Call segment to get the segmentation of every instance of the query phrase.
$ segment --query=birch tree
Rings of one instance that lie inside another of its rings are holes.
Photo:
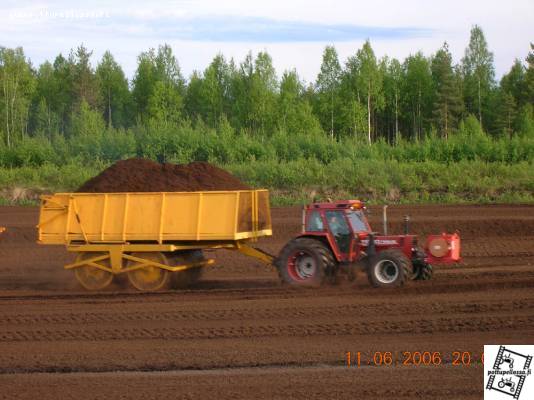
[[[462,60],[462,66],[464,77],[464,96],[467,110],[477,116],[482,127],[484,127],[488,118],[484,118],[488,104],[491,90],[494,82],[494,77],[493,54],[488,50],[488,46],[482,30],[479,26],[475,25],[471,30],[469,44],[465,51],[465,54]]]
[[[35,77],[30,65],[26,60],[22,48],[11,49],[0,47],[0,106],[2,122],[2,126],[5,131],[5,142],[8,147],[12,147],[15,138],[21,138],[25,136],[28,128],[29,112],[32,95],[35,89]]]
[[[328,129],[332,140],[334,137],[334,131],[336,112],[336,101],[340,84],[341,68],[338,57],[337,52],[333,46],[327,46],[324,51],[320,72],[317,79],[316,86],[318,98],[317,97],[318,111],[323,127]]]
[[[110,52],[106,51],[103,56],[96,69],[96,75],[100,92],[100,109],[108,127],[113,127],[124,126],[128,124],[128,115],[129,99],[130,95],[128,87],[128,82],[121,67],[118,64]]]
[[[455,81],[452,64],[452,57],[449,51],[447,43],[444,43],[443,47],[437,51],[432,59],[431,66],[434,99],[433,104],[432,117],[434,124],[439,130],[443,138],[448,139],[450,130],[455,126],[462,109],[461,95]]]
[[[382,88],[383,80],[377,64],[376,58],[368,39],[357,53],[356,57],[359,67],[359,75],[358,73],[359,86],[366,99],[367,107],[367,114],[368,128],[367,132],[368,138],[368,143],[372,144],[372,114],[375,109],[381,109],[384,104],[384,98]]]

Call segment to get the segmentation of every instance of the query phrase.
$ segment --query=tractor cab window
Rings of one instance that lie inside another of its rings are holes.
[[[313,211],[308,218],[306,227],[306,231],[311,232],[323,231],[323,222],[320,213],[317,211]]]
[[[349,226],[345,218],[343,211],[326,211],[325,214],[330,230],[334,236],[337,244],[339,248],[342,253],[347,253],[349,249],[351,237],[351,231]]]
[[[354,232],[368,232],[369,230],[368,226],[367,226],[365,217],[362,211],[351,211],[347,213],[348,217],[349,220]]]
[[[350,229],[345,219],[342,211],[326,211],[325,215],[329,225],[330,229],[335,236],[340,235],[345,235],[350,233]]]

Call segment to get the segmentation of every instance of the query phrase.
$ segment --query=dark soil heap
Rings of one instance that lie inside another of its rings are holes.
[[[250,188],[228,172],[205,162],[194,162],[187,164],[158,163],[150,160],[138,158],[133,158],[117,162],[98,175],[85,182],[77,191],[82,193],[145,192],[178,192],[232,190],[246,190]]]

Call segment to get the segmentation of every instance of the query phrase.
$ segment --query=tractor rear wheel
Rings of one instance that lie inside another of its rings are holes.
[[[377,254],[370,260],[368,272],[368,277],[371,284],[375,287],[395,287],[403,285],[406,279],[409,275],[412,268],[410,260],[406,257],[404,253],[398,250],[383,250]]]
[[[335,267],[335,261],[330,249],[318,240],[309,238],[301,237],[292,240],[283,248],[275,262],[279,272],[282,281],[290,285],[305,287],[308,286],[314,287],[319,286],[324,282],[326,276],[332,272]]]
[[[113,281],[113,275],[112,273],[98,268],[88,264],[75,268],[74,274],[77,280],[86,290],[101,290],[108,286]],[[76,262],[79,262],[106,255],[104,252],[79,252],[76,258]],[[109,267],[109,259],[106,260],[96,262],[108,267]]]
[[[203,270],[202,266],[191,268],[181,271],[173,272],[171,275],[171,284],[172,288],[181,289],[186,288],[194,284],[201,278]],[[205,258],[202,250],[191,250],[187,251],[183,251],[171,253],[171,260],[174,265],[182,264],[197,263],[205,261]]]
[[[148,265],[128,272],[128,279],[135,288],[141,291],[156,291],[167,287],[169,282],[169,271],[152,265]],[[166,257],[161,252],[139,252],[130,254],[133,256],[166,265],[167,265]],[[129,261],[128,263],[133,265],[138,264],[138,261]]]

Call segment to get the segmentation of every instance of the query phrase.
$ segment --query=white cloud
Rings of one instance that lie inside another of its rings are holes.
[[[474,23],[483,27],[490,49],[494,52],[497,75],[501,75],[509,69],[515,58],[524,59],[529,49],[529,42],[534,40],[534,2],[530,0],[486,1],[482,0],[437,2],[418,0],[390,1],[385,0],[365,1],[339,0],[335,1],[295,0],[246,1],[242,0],[187,0],[146,2],[137,0],[119,0],[111,4],[102,0],[88,2],[78,8],[68,1],[26,2],[7,0],[0,7],[0,45],[12,47],[21,46],[36,65],[47,59],[52,61],[59,52],[66,54],[81,43],[94,50],[94,63],[108,48],[131,78],[136,68],[136,58],[139,53],[164,42],[171,44],[186,75],[194,69],[204,69],[217,52],[221,52],[226,56],[241,60],[250,49],[254,52],[265,50],[270,52],[279,73],[288,68],[296,68],[300,75],[308,81],[314,81],[320,66],[322,52],[326,42],[289,42],[189,41],[173,36],[171,30],[157,29],[160,24],[179,23],[185,18],[245,17],[256,17],[281,21],[294,21],[325,24],[347,24],[359,26],[394,28],[419,28],[432,30],[431,37],[409,37],[398,39],[370,37],[377,56],[387,55],[401,59],[419,50],[429,55],[436,51],[446,39],[456,62],[460,60],[469,39],[469,31]],[[334,42],[342,62],[360,47],[364,40],[358,39]],[[105,13],[103,18],[69,18],[55,16],[51,14],[67,11]],[[19,17],[31,13],[38,15],[31,18]],[[44,9],[49,15],[39,15]]]

